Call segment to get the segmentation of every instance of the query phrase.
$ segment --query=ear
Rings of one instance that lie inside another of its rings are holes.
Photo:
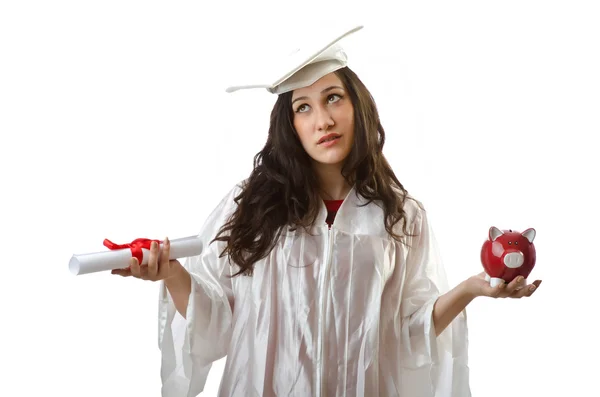
[[[531,243],[533,243],[533,241],[536,235],[536,233],[535,229],[531,228],[528,228],[528,229],[521,233],[521,235],[525,237]]]
[[[495,241],[498,237],[504,234],[501,230],[494,226],[492,226],[489,230],[489,238],[491,241]]]

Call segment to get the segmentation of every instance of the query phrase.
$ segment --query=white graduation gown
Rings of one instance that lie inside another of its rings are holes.
[[[268,256],[255,265],[254,275],[229,278],[233,271],[226,258],[218,258],[223,246],[222,242],[208,243],[235,208],[234,197],[240,191],[239,184],[225,196],[207,219],[200,233],[205,245],[200,256],[188,258],[184,265],[192,275],[192,287],[185,320],[176,310],[168,292],[161,284],[159,318],[159,344],[162,355],[162,397],[195,397],[203,390],[212,362],[227,356],[219,397],[280,396],[352,397],[375,396],[430,397],[470,397],[466,314],[464,310],[437,339],[431,317],[435,300],[448,290],[447,280],[426,213],[412,198],[405,203],[411,233],[419,235],[406,240],[410,248],[390,238],[384,228],[383,210],[374,203],[361,207],[366,201],[351,190],[339,210],[331,229],[325,222],[327,211],[324,203],[310,234],[302,230],[286,231]]]

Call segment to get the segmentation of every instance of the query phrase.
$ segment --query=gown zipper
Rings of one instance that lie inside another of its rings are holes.
[[[321,301],[319,339],[319,365],[317,376],[318,374],[318,397],[324,397],[324,374],[325,370],[324,366],[325,348],[325,344],[324,340],[325,334],[327,317],[326,313],[328,298],[328,293],[327,288],[329,276],[329,268],[333,251],[332,242],[332,226],[328,225],[327,251],[327,255],[325,259],[322,277],[321,292],[320,290]]]

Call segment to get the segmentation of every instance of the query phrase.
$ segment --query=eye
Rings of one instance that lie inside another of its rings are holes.
[[[308,107],[310,107],[306,104],[302,104],[297,108],[295,112],[298,113],[302,113],[308,111]]]
[[[518,245],[518,241],[517,242],[516,240],[515,245]]]
[[[512,245],[512,242],[510,241],[507,243],[510,245]]]
[[[334,103],[341,99],[341,95],[337,94],[330,94],[327,99],[329,103]],[[331,100],[334,99],[336,100]]]

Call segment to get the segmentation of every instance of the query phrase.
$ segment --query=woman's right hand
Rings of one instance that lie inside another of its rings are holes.
[[[148,264],[144,265],[140,265],[138,260],[134,256],[130,259],[128,268],[122,269],[115,269],[111,271],[111,274],[119,275],[125,277],[133,276],[133,277],[145,280],[154,281],[165,280],[176,276],[183,268],[179,261],[175,260],[169,260],[170,241],[166,237],[159,253],[159,247],[157,242],[151,242]]]

